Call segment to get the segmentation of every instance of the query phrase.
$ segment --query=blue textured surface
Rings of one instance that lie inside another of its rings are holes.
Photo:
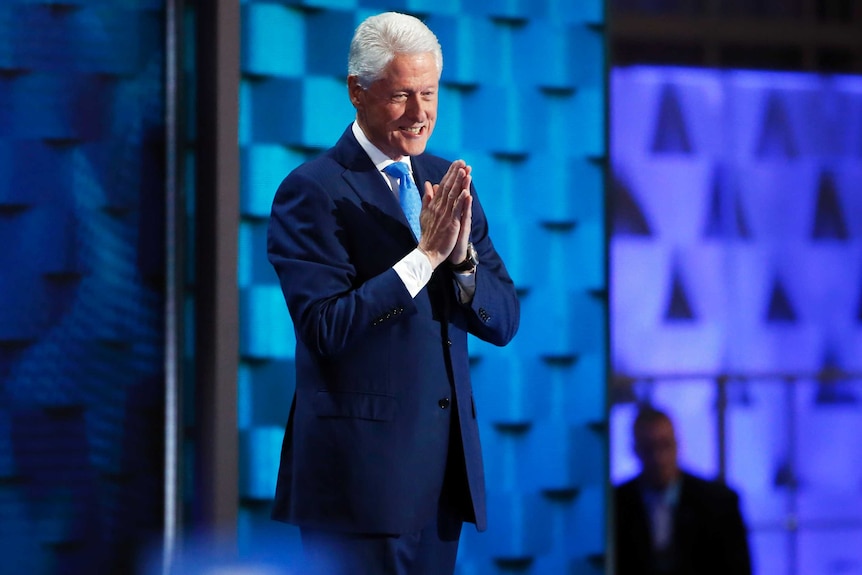
[[[163,249],[162,236],[164,108],[162,2],[36,2],[11,0],[0,6],[0,283],[0,552],[2,573],[59,574],[132,572],[139,552],[157,536],[161,523],[163,415]]]

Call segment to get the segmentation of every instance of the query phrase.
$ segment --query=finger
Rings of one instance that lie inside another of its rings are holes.
[[[458,197],[458,201],[461,206],[465,209],[472,209],[472,202],[473,198],[469,191],[470,190],[465,189],[461,191]]]
[[[449,169],[456,173],[458,170],[466,168],[467,166],[466,162],[462,159],[456,159],[450,165]]]
[[[464,161],[459,159],[452,162],[443,177],[440,183],[447,190],[453,185],[458,176],[459,172],[467,166]]]
[[[460,214],[460,207],[463,202],[463,197],[465,189],[469,191],[469,187],[465,187],[465,181],[467,186],[469,186],[469,176],[462,172],[457,181],[448,194],[453,207],[453,209],[458,208]]]
[[[453,164],[452,163],[443,176],[440,183],[441,187],[442,187],[448,191],[449,189],[457,178],[457,175],[460,169]]]
[[[423,207],[429,206],[434,200],[436,195],[437,190],[437,186],[433,185],[427,180],[424,185],[425,191],[423,195],[422,201]]]
[[[463,223],[465,219],[465,216],[471,216],[472,206],[472,199],[469,192],[462,190],[454,200],[452,212],[453,218]]]
[[[470,177],[467,171],[461,168],[456,175],[455,181],[452,184],[450,192],[453,196],[453,197],[457,197],[460,193],[465,187],[464,180],[469,181]]]
[[[472,219],[472,204],[473,198],[469,191],[465,189],[464,194],[464,202],[463,206],[461,222],[463,226],[467,229],[468,234],[471,227]]]
[[[455,179],[451,180],[445,184],[445,188],[446,202],[449,208],[453,208],[455,204],[458,200],[458,195],[460,192],[460,178],[456,177]]]
[[[440,185],[444,187],[449,186],[451,181],[455,178],[455,176],[461,168],[453,161],[449,166],[446,172],[440,180]]]
[[[423,197],[428,198],[428,205],[432,206],[435,210],[445,209],[449,200],[447,192],[443,189],[443,184],[433,184],[429,181],[425,181],[424,185],[426,191]]]

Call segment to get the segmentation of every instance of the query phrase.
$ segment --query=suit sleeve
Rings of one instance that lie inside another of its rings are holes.
[[[471,237],[479,259],[479,266],[476,277],[476,290],[468,308],[468,332],[482,340],[500,346],[506,345],[515,335],[519,327],[520,311],[519,302],[514,284],[488,233],[488,224],[484,211],[474,189],[473,218]]]
[[[352,345],[370,329],[380,329],[382,320],[416,313],[416,307],[406,287],[391,267],[395,262],[383,263],[375,276],[361,278],[349,253],[344,238],[343,217],[322,183],[296,170],[282,182],[274,198],[267,236],[267,251],[269,260],[275,268],[299,341],[321,357],[337,355]]]

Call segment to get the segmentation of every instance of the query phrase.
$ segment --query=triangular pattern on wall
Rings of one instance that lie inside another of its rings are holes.
[[[738,195],[734,195],[734,208],[735,222],[737,237],[744,239],[750,239],[751,234],[742,204],[739,199]]]
[[[731,176],[726,166],[718,166],[713,175],[709,205],[704,233],[705,237],[715,239],[724,239],[733,238],[748,239],[751,235],[744,212],[735,188],[731,183]],[[731,214],[726,214],[726,203],[729,199],[732,204],[732,210]]]
[[[798,148],[789,117],[783,100],[779,94],[772,93],[768,96],[761,126],[760,136],[756,150],[756,157],[761,158],[795,158],[798,154]]]
[[[824,170],[819,177],[814,223],[811,238],[819,240],[827,239],[846,240],[848,235],[841,202],[836,188],[833,173]]]
[[[851,386],[845,382],[837,380],[827,380],[819,383],[815,399],[815,405],[819,406],[834,405],[856,405],[859,401]]]
[[[771,291],[766,318],[766,321],[770,323],[795,323],[797,320],[797,315],[784,286],[777,277],[773,282],[773,286]]]
[[[741,381],[731,381],[727,387],[727,401],[729,405],[740,407],[749,407],[753,405],[753,401],[750,390],[750,382],[743,380]],[[718,384],[718,378],[716,383]]]
[[[858,399],[851,386],[839,378],[834,377],[834,373],[841,373],[841,366],[833,349],[831,347],[826,350],[822,364],[821,373],[829,377],[819,381],[814,403],[818,406],[837,405],[852,405],[857,403]]]
[[[797,486],[797,479],[796,474],[790,460],[788,457],[784,457],[777,465],[773,476],[773,486],[777,488],[789,488]]]
[[[611,178],[612,208],[612,234],[622,236],[651,236],[652,232],[648,221],[639,203],[620,174],[614,169]]]
[[[687,290],[677,265],[674,265],[672,272],[670,297],[665,308],[664,322],[694,321],[696,318],[691,305]]]
[[[657,115],[653,136],[651,149],[652,153],[672,153],[689,154],[693,152],[687,125],[679,97],[674,84],[665,84],[661,91]]]

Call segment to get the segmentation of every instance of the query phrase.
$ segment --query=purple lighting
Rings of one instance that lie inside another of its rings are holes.
[[[855,446],[862,435],[862,77],[766,72],[652,67],[615,68],[611,82],[611,298],[612,360],[615,373],[611,419],[611,477],[616,483],[638,472],[630,446],[630,426],[637,401],[651,401],[673,414],[681,437],[681,464],[698,474],[723,478],[740,492],[750,534],[756,574],[862,573],[862,548],[848,543],[862,541],[862,452]]]

